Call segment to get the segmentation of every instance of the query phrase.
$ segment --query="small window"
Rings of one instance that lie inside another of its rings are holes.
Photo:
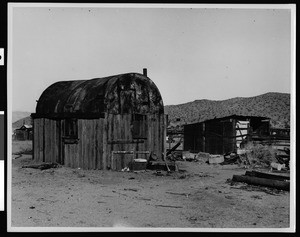
[[[73,118],[71,119],[66,119],[65,121],[65,125],[64,134],[65,138],[77,139],[78,137],[78,132],[77,119],[73,119]]]
[[[132,133],[133,139],[147,139],[147,119],[146,115],[136,114],[134,114],[133,117],[133,129]]]

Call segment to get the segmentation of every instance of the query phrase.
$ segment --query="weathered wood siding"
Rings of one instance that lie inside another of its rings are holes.
[[[90,120],[78,119],[78,143],[72,144],[64,144],[64,149],[65,165],[73,168],[92,169],[104,169],[103,154],[103,131],[104,119],[88,119]]]
[[[132,132],[133,128],[132,114],[116,114],[118,115],[111,114],[107,114],[107,122],[104,128],[105,132],[104,146],[106,147],[105,151],[106,157],[105,161],[108,168],[115,170],[119,170],[127,166],[132,159],[135,158],[144,158],[148,159],[150,155],[144,154],[136,154],[136,157],[131,154],[114,154],[113,167],[112,164],[112,151],[133,151],[137,152],[142,151],[148,151],[155,154],[160,158],[164,151],[164,115],[158,114],[152,114],[146,116],[146,121],[144,121],[148,126],[142,126],[142,129],[146,129],[146,138],[133,138]]]
[[[134,157],[130,154],[115,154],[115,158],[112,165],[112,151],[148,151],[156,155],[160,158],[164,151],[164,143],[165,139],[164,132],[164,114],[156,114],[146,115],[144,122],[147,126],[142,123],[141,132],[147,135],[143,138],[137,138],[133,139],[132,131],[133,131],[133,114],[106,114],[106,118],[94,119],[77,119],[78,129],[78,142],[72,144],[64,142],[64,120],[55,120],[43,118],[38,118],[34,119],[33,127],[34,135],[34,159],[38,162],[56,162],[69,167],[87,169],[108,169],[119,170],[127,166]],[[149,154],[137,154],[135,158],[149,158]]]
[[[58,162],[59,155],[59,151],[58,147],[59,140],[56,139],[60,136],[56,135],[60,132],[57,128],[57,123],[61,122],[59,121],[48,119],[44,119],[44,152],[45,150],[44,158],[45,162]]]
[[[33,148],[34,149],[33,153],[33,157],[36,162],[43,162],[43,140],[44,119],[42,118],[38,118],[40,119],[34,119],[33,122],[33,132],[34,136],[33,139],[34,143]]]
[[[33,119],[33,135],[34,133],[33,139],[34,143],[33,150],[34,160],[37,162],[59,162],[60,150],[59,142],[60,142],[60,120],[54,120],[43,118]]]

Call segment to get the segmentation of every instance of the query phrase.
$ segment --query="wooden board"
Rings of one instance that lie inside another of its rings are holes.
[[[233,177],[232,181],[239,182],[243,182],[249,184],[263,186],[274,188],[282,190],[286,190],[286,191],[290,190],[290,182],[276,180],[263,178],[247,176],[239,175],[233,175]]]

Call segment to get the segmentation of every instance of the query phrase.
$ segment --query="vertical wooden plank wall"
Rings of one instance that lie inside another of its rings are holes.
[[[114,170],[119,170],[124,167],[128,165],[129,161],[132,160],[132,155],[124,154],[117,154],[113,155],[117,158],[114,159],[113,167],[111,167],[112,151],[151,151],[155,153],[160,159],[163,152],[164,146],[164,128],[163,124],[164,120],[164,115],[146,115],[147,119],[145,122],[147,123],[147,127],[141,127],[147,130],[147,139],[133,139],[132,134],[132,114],[115,115],[111,114],[107,114],[106,121],[107,125],[104,126],[104,133],[103,146],[107,148],[103,148],[106,158],[107,166]],[[148,156],[141,154],[137,156],[140,158],[148,158]],[[129,141],[127,142],[117,142],[119,141]]]
[[[73,168],[92,169],[103,169],[105,166],[105,161],[103,161],[103,133],[104,119],[92,119],[88,120],[80,119],[78,121],[78,144],[64,144],[65,154],[64,152],[65,158],[65,165]]]
[[[116,142],[122,140],[131,140],[130,124],[131,118],[128,114],[121,115],[107,114],[106,118],[107,124],[104,131],[106,139],[103,139],[104,144],[102,145],[106,146],[106,157],[105,159],[107,166],[114,170],[120,170],[123,165],[124,167],[124,160],[125,154],[116,154],[112,165],[112,151],[118,151],[131,150],[133,149],[132,144],[123,144]],[[130,129],[125,129],[125,127],[128,128]]]
[[[110,114],[107,114],[105,119],[106,121],[106,128],[104,132],[106,135],[104,141],[106,148],[105,152],[106,158],[105,156],[106,166],[107,168],[111,168],[111,155],[112,147],[113,145],[109,143],[112,139],[114,139],[112,131],[113,127],[112,116],[114,115]]]
[[[108,165],[107,164],[107,160],[109,159],[108,154],[108,146],[107,142],[108,138],[108,125],[107,114],[106,114],[104,119],[103,126],[103,157],[102,159],[103,163],[102,165],[103,169],[107,169]]]
[[[42,118],[37,118],[35,119],[34,120],[34,143],[35,141],[34,150],[34,158],[37,163],[40,162],[44,162],[44,119]]]
[[[153,115],[149,115],[148,134],[148,138],[149,138],[147,142],[148,146],[147,149],[154,154],[160,159],[161,159],[163,152],[164,154],[165,141],[165,137],[164,133],[165,133],[164,129],[166,129],[164,126],[164,114],[151,114]]]
[[[51,139],[50,138],[51,134],[52,130],[51,132],[50,120],[48,119],[44,119],[44,152],[45,156],[44,158],[44,162],[51,162],[50,158],[51,156],[51,147],[52,147],[55,145],[50,143]]]
[[[33,147],[34,151],[32,152],[34,152],[34,156],[33,157],[36,162],[40,162],[42,160],[40,156],[39,155],[39,145],[40,147],[39,140],[39,135],[40,123],[40,119],[33,119],[33,141],[34,143]]]
[[[35,118],[33,123],[34,129],[33,127],[34,139],[33,137],[34,145],[34,160],[37,162],[57,162],[58,155],[57,138],[57,129],[56,125],[57,121],[44,118]]]
[[[35,118],[33,121],[33,129],[34,137],[33,135],[34,148],[33,146],[34,152],[34,160],[37,162],[59,162],[58,157],[59,159],[59,145],[58,147],[59,131],[58,126],[60,122],[55,120],[48,119],[42,118]]]
[[[73,168],[94,169],[120,168],[125,166],[131,159],[132,155],[121,154],[121,159],[116,159],[116,167],[111,167],[111,155],[112,151],[149,151],[155,153],[160,160],[164,150],[164,144],[165,140],[164,133],[166,128],[164,126],[164,115],[153,114],[147,116],[148,134],[147,139],[142,143],[109,143],[109,142],[121,140],[132,141],[132,114],[127,114],[119,115],[107,114],[106,119],[102,118],[98,119],[78,119],[78,144],[64,144],[62,139],[63,131],[63,121],[40,118],[36,118],[33,123],[34,127],[34,160],[37,162],[57,162]],[[138,156],[142,157],[149,158],[143,155]]]
[[[98,119],[100,120],[96,120],[96,127],[95,125],[96,135],[95,137],[96,141],[95,145],[96,159],[96,169],[105,169],[103,159],[103,134],[104,120],[102,119]]]
[[[58,121],[50,119],[44,119],[44,128],[45,126],[44,133],[44,142],[45,158],[45,162],[58,162],[58,150],[57,129],[57,125]]]

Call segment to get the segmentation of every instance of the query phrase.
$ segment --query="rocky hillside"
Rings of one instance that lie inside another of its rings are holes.
[[[12,123],[16,122],[17,121],[26,117],[30,116],[31,113],[30,112],[18,111],[13,111],[12,114]]]
[[[199,122],[210,119],[233,115],[256,116],[268,117],[271,118],[271,126],[277,128],[284,128],[290,126],[290,94],[284,93],[267,93],[265,94],[253,97],[238,97],[226,100],[219,101],[207,100],[198,100],[184,104],[174,105],[169,105],[165,106],[165,113],[169,115],[169,119],[172,124],[179,124],[179,125]]]
[[[199,122],[210,119],[233,115],[234,114],[248,116],[262,116],[271,118],[271,126],[275,128],[284,128],[290,126],[290,94],[284,93],[267,93],[265,94],[253,97],[238,97],[226,100],[218,101],[204,99],[177,105],[169,105],[165,106],[165,113],[168,114],[171,125],[181,125],[191,123]],[[31,124],[29,112],[13,112],[13,127],[17,128],[22,126],[24,122],[27,124]],[[17,118],[20,120],[15,120]]]

